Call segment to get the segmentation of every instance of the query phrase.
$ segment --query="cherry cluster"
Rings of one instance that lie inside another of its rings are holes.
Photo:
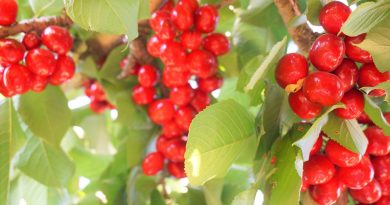
[[[115,108],[107,99],[105,92],[99,82],[95,80],[89,80],[85,82],[84,81],[84,85],[85,91],[84,89],[85,94],[90,100],[90,104],[89,106],[92,111],[96,113],[102,113],[106,110],[114,109]]]
[[[151,28],[155,31],[155,35],[150,38],[147,44],[147,50],[154,57],[160,59],[164,66],[161,70],[152,65],[143,65],[132,71],[137,74],[139,84],[132,89],[132,100],[139,105],[148,105],[148,113],[151,120],[162,127],[161,133],[156,142],[156,152],[149,153],[143,161],[143,172],[147,175],[155,175],[164,169],[165,159],[167,163],[167,171],[176,178],[185,178],[184,167],[184,155],[186,148],[187,136],[190,124],[195,115],[200,112],[212,102],[211,93],[222,86],[223,79],[218,73],[218,64],[217,57],[228,52],[230,48],[229,40],[225,35],[218,33],[213,33],[218,22],[218,12],[216,7],[211,5],[199,5],[197,0],[181,0],[175,5],[170,1],[152,15],[150,22]]]
[[[275,75],[278,84],[289,92],[289,103],[292,110],[302,119],[311,119],[317,117],[322,111],[324,107],[331,106],[341,101],[347,107],[337,109],[333,112],[339,117],[345,119],[355,119],[363,113],[364,105],[364,95],[356,88],[361,87],[373,87],[390,79],[390,72],[381,73],[376,67],[369,52],[363,50],[355,45],[363,41],[365,37],[365,33],[354,37],[347,36],[339,32],[342,26],[349,16],[351,12],[349,7],[340,2],[335,1],[324,6],[320,12],[319,20],[324,29],[327,33],[323,34],[317,38],[313,44],[309,53],[309,59],[311,63],[317,70],[309,73],[309,69],[308,60],[300,54],[296,53],[288,54],[281,58],[277,66]],[[374,89],[368,95],[378,97],[385,95],[385,91],[380,89]],[[359,70],[357,63],[362,64]]]

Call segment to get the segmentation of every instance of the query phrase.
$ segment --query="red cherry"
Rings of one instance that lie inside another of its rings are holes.
[[[187,63],[186,61],[187,56],[185,48],[179,43],[173,41],[169,41],[162,47],[161,52],[161,59],[165,66],[179,66]]]
[[[173,87],[170,92],[170,100],[175,104],[179,106],[183,106],[186,105],[190,103],[194,95],[194,92],[190,85],[184,85],[186,86]]]
[[[73,46],[73,41],[72,37],[67,29],[59,27],[60,26],[48,26],[43,32],[41,36],[42,40],[42,42],[48,49],[61,55],[63,55],[70,51]]]
[[[137,63],[135,63],[131,69],[127,70],[127,66],[129,66],[129,59],[130,58],[126,57],[124,58],[120,61],[119,65],[122,71],[127,71],[126,76],[131,75],[138,75],[139,70],[141,66]]]
[[[196,114],[195,110],[193,108],[186,106],[187,107],[182,107],[177,110],[175,114],[174,118],[176,122],[182,130],[188,131],[191,123]]]
[[[387,156],[372,157],[372,162],[375,172],[375,178],[381,181],[386,180],[390,180],[390,155],[385,155]]]
[[[26,33],[23,38],[22,42],[25,47],[29,50],[37,48],[41,46],[41,40],[37,33],[35,32],[29,32],[31,33]]]
[[[305,119],[312,119],[318,116],[322,111],[322,107],[320,104],[314,103],[308,100],[308,99],[304,94],[302,90],[297,91],[299,92],[289,94],[289,104],[291,108],[300,118]]]
[[[364,132],[369,142],[366,153],[376,156],[384,156],[389,154],[390,152],[390,136],[386,136],[383,131],[383,130],[376,126],[369,126]]]
[[[171,17],[173,23],[179,30],[184,31],[189,30],[192,26],[194,22],[194,16],[193,11],[190,5],[183,3],[179,3],[181,4],[177,4],[175,8],[172,10]]]
[[[0,25],[3,26],[9,26],[13,24],[16,20],[18,11],[18,5],[16,0],[1,0],[0,3]]]
[[[194,97],[191,102],[192,107],[198,112],[200,112],[204,109],[209,105],[211,104],[211,97],[206,93],[200,90],[196,90],[195,93]]]
[[[365,186],[371,182],[374,176],[374,170],[370,160],[368,156],[363,156],[361,160],[357,165],[350,167],[341,167],[338,171],[339,178],[348,188],[355,189],[361,189]]]
[[[154,36],[150,38],[147,44],[147,49],[148,53],[154,57],[160,57],[161,53],[161,49],[165,46],[166,41],[164,40],[162,40],[156,36]]]
[[[170,121],[173,117],[175,113],[175,109],[174,105],[170,100],[166,99],[161,99],[155,101],[149,106],[148,111],[149,116],[153,122],[154,122],[157,124],[163,124]]]
[[[360,68],[359,72],[359,76],[358,83],[359,87],[374,87],[381,83],[386,81],[389,80],[389,74],[390,72],[386,72],[382,73],[378,70],[374,64],[370,63],[371,64],[365,64]],[[379,97],[385,95],[385,90],[379,89],[375,89],[368,94],[376,97]]]
[[[184,4],[190,7],[192,11],[195,11],[199,6],[198,1],[196,0],[181,0],[177,3],[180,5],[180,4]]]
[[[162,11],[166,11],[171,12],[174,6],[174,1],[172,0],[168,0],[164,2],[166,3],[158,10]]]
[[[169,140],[163,135],[161,135],[157,137],[156,144],[156,148],[158,152],[162,153],[166,152],[164,151],[166,148],[166,142]]]
[[[202,43],[202,35],[200,32],[196,31],[185,31],[180,37],[181,44],[186,48],[192,50],[198,49]]]
[[[216,56],[220,56],[225,54],[229,52],[230,48],[230,44],[228,39],[224,34],[218,33],[214,33],[207,36],[203,39],[203,45],[204,49],[209,51],[215,55]]]
[[[290,84],[295,84],[300,80],[305,78],[308,74],[308,65],[307,61],[303,55],[296,53],[289,53],[291,54],[287,54],[280,59],[275,72],[275,77],[278,84],[283,88]]]
[[[106,101],[106,96],[104,91],[101,85],[97,82],[93,82],[87,90],[86,88],[86,95],[91,98],[92,101],[96,100],[97,101]]]
[[[175,177],[179,179],[181,178],[185,178],[186,176],[184,169],[184,163],[182,162],[177,163],[173,162],[168,162],[168,163],[167,167],[170,174]]]
[[[362,124],[373,124],[373,123],[369,117],[364,111],[357,119],[358,122]]]
[[[4,84],[4,80],[3,76],[5,68],[4,67],[0,67],[0,94],[1,94],[5,97],[11,97],[16,94],[14,93],[16,92],[7,89]]]
[[[17,94],[21,94],[26,92],[29,90],[30,86],[30,74],[26,67],[22,65],[16,64],[14,64],[4,70],[3,79],[5,88]]]
[[[218,69],[218,65],[217,60],[214,55],[207,51],[201,50],[193,50],[188,56],[189,66],[190,64],[190,70],[193,75],[195,75],[200,78],[207,78],[212,76],[217,73]]]
[[[170,88],[178,86],[183,86],[187,85],[189,80],[190,80],[191,76],[190,72],[184,71],[186,72],[180,72],[168,69],[165,69],[163,72],[162,81],[164,85]]]
[[[377,205],[389,205],[390,203],[390,197],[388,196],[383,196],[374,204]]]
[[[31,72],[37,75],[45,76],[49,76],[52,75],[56,68],[56,66],[57,62],[53,54],[49,51],[44,49],[38,48],[39,49],[34,49],[29,51],[27,54],[26,59],[26,63]]]
[[[349,167],[357,165],[360,161],[361,160],[361,156],[343,147],[343,146],[332,140],[329,140],[327,144],[326,143],[325,151],[326,155],[331,162],[336,165],[340,167]]]
[[[91,98],[90,108],[92,111],[98,114],[102,113],[107,109],[112,109],[115,107],[108,102],[109,101],[103,100],[105,101],[100,101],[92,99]]]
[[[360,116],[361,112],[362,114],[364,110],[364,98],[363,94],[359,91],[355,89],[353,89],[345,93],[341,101],[346,107],[345,109],[343,108],[339,108],[333,111],[339,117],[345,119],[355,119]]]
[[[163,21],[161,25],[160,30],[156,31],[156,34],[160,39],[165,40],[171,40],[175,38],[176,34],[176,30],[172,22],[170,21]]]
[[[148,154],[143,161],[142,168],[144,174],[147,175],[151,175],[149,176],[155,175],[163,169],[164,165],[164,157],[161,153],[157,152],[153,152],[153,153]]]
[[[184,160],[184,156],[186,149],[186,142],[181,139],[173,139],[166,142],[166,148],[164,154],[165,157],[170,160],[174,162],[183,162]]]
[[[169,73],[170,71],[177,72],[189,72],[189,69],[187,65],[183,64],[184,65],[176,66],[167,66],[166,65],[165,70],[168,70]]]
[[[150,65],[144,65],[139,69],[138,74],[138,78],[139,84],[145,87],[152,87],[156,85],[158,81],[159,75],[159,74],[157,70],[154,66]]]
[[[209,5],[205,5],[200,7],[196,10],[195,17],[195,26],[196,30],[205,33],[209,33],[214,31],[218,22],[218,13],[217,9],[213,6]]]
[[[357,46],[356,45],[356,44],[360,44],[365,39],[366,35],[367,34],[361,34],[361,35],[353,37],[349,37],[347,36],[344,40],[346,48],[346,55],[351,59],[358,62],[363,63],[372,63],[373,61],[372,57],[370,53],[364,50]]]
[[[134,86],[132,92],[132,98],[134,103],[140,105],[146,105],[151,103],[156,97],[156,89],[153,87],[144,87],[140,85],[136,85],[138,86]]]
[[[319,71],[312,73],[308,76],[304,82],[303,87],[303,91],[305,95],[310,101],[314,103],[318,103],[323,106],[331,106],[337,103],[342,99],[343,95],[342,83],[340,79],[335,75],[327,72]]]
[[[46,87],[48,83],[48,78],[44,76],[35,75],[31,75],[31,90],[38,93],[43,91]]]
[[[323,184],[331,180],[333,176],[334,176],[336,171],[334,166],[325,156],[317,154],[310,157],[309,161],[308,161],[304,163],[303,172],[303,180],[307,183],[311,185],[314,185]]]
[[[310,155],[314,155],[318,153],[321,150],[323,142],[323,136],[322,138],[323,134],[321,132],[319,136],[317,139],[317,140],[313,146],[310,152]]]
[[[382,191],[382,196],[390,196],[390,180],[378,180],[379,183]]]
[[[163,23],[169,21],[170,21],[171,16],[169,12],[167,11],[161,10],[153,13],[149,21],[151,28],[156,32],[160,31]]]
[[[199,79],[198,81],[199,89],[203,91],[203,92],[210,93],[218,89],[222,86],[223,82],[223,78],[220,76],[216,75],[205,79]]]
[[[346,92],[350,90],[357,82],[359,76],[359,72],[357,67],[355,63],[352,60],[348,59],[344,59],[341,64],[342,65],[338,66],[334,72],[334,74],[338,76],[340,79],[343,85],[343,91]]]
[[[370,183],[361,189],[355,190],[353,189],[349,190],[349,192],[352,197],[352,198],[361,203],[370,204],[374,203],[380,199],[382,195],[382,193],[380,185],[377,180],[373,179]]]
[[[342,62],[345,51],[345,46],[343,40],[335,35],[331,34],[324,34],[319,36],[312,45],[309,55],[310,60],[317,69],[322,71],[331,72],[337,68]]]
[[[308,189],[310,185],[305,182],[306,181],[301,181],[301,185],[300,190],[302,192],[306,192]]]
[[[181,137],[183,135],[183,131],[177,123],[173,120],[167,122],[162,125],[162,131],[163,135],[167,138],[174,138]]]
[[[340,2],[336,1],[329,3],[322,8],[320,12],[319,19],[320,23],[323,27],[326,32],[331,33],[337,35],[340,31],[342,26],[348,18],[351,13],[351,9],[346,5]]]
[[[72,78],[75,72],[75,64],[72,58],[68,56],[64,55],[59,55],[58,59],[57,60],[57,67],[55,72],[50,76],[49,80],[52,85],[59,85]]]
[[[17,41],[13,39],[0,39],[0,62],[3,64],[11,64],[21,62],[19,61],[23,60],[25,52],[25,49],[23,45]]]
[[[321,205],[328,205],[333,204],[337,201],[340,196],[342,192],[342,189],[338,178],[334,176],[331,180],[323,184],[316,185],[311,187],[310,192],[310,194],[314,201]]]

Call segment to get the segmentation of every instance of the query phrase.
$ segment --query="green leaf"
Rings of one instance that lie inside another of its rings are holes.
[[[356,36],[368,32],[374,27],[387,17],[390,13],[390,1],[380,1],[376,2],[367,2],[359,5],[356,10],[352,12],[348,19],[343,25],[340,32],[341,32],[349,36]]]
[[[390,136],[390,125],[386,120],[379,106],[372,101],[366,94],[365,96],[365,105],[364,110],[365,112],[374,123],[374,124],[383,129],[385,135]]]
[[[150,1],[148,0],[144,1],[146,0],[141,0],[139,4],[139,10],[138,19],[149,19],[151,15],[151,13],[149,9],[150,7]]]
[[[232,205],[253,205],[256,196],[257,190],[252,188],[247,190],[246,190],[243,192],[242,192],[236,196],[235,197],[232,203]]]
[[[65,5],[67,13],[74,22],[84,29],[103,33],[116,34],[126,34],[130,42],[134,38],[138,35],[137,23],[138,17],[138,13],[140,1],[136,0],[128,1],[130,0],[117,0],[113,1],[107,0],[84,0],[80,1],[70,0],[65,0]]]
[[[86,177],[90,179],[95,179],[99,177],[108,166],[112,160],[112,156],[98,154],[94,154],[84,149],[80,148],[75,148],[71,150],[69,154],[72,158],[76,166],[76,175]]]
[[[106,59],[104,64],[99,72],[99,77],[108,81],[113,84],[114,84],[118,83],[118,79],[117,77],[121,72],[120,65],[119,67],[120,62],[124,57],[128,55],[128,49],[123,45],[117,47],[112,50]]]
[[[308,0],[307,3],[307,8],[306,15],[309,22],[314,25],[320,26],[319,19],[320,9],[321,11],[322,5],[321,0]]]
[[[256,144],[251,143],[255,133],[253,117],[247,111],[247,110],[233,100],[225,100],[210,106],[196,116],[191,125],[187,145],[187,150],[185,156],[185,167],[187,175],[191,184],[196,185],[201,185],[211,179],[224,177],[227,171],[234,161],[241,155],[243,150],[251,150],[250,146],[256,146]]]
[[[78,68],[80,73],[82,73],[91,78],[93,78],[97,79],[99,77],[98,75],[98,71],[95,61],[94,63],[94,59],[90,56],[91,57],[87,57],[85,60],[79,61]]]
[[[53,146],[38,138],[31,137],[21,152],[16,161],[16,165],[23,173],[32,178],[45,185],[55,187],[62,187],[66,186],[72,177],[74,173],[75,169],[74,165],[63,151],[58,147]]]
[[[64,2],[61,0],[29,0],[29,2],[33,11],[35,15],[36,16],[51,15],[55,15],[59,14],[64,7]]]
[[[140,169],[136,168],[130,172],[130,176],[128,178],[126,189],[127,203],[130,205],[149,204],[150,200],[151,193],[156,189],[157,184],[154,178],[143,175],[139,172],[143,172]]]
[[[10,183],[9,184],[10,178],[10,174],[11,152],[11,142],[14,137],[14,129],[12,116],[13,108],[11,100],[2,100],[0,103],[0,191],[1,189],[0,196],[0,205],[6,205],[8,202],[8,198]]]
[[[29,0],[17,0],[18,6],[18,13],[17,20],[18,22],[27,19],[31,19],[34,15],[34,14],[30,5]]]
[[[44,91],[40,93],[36,93],[30,92],[20,96],[16,102],[16,108],[24,122],[26,123],[28,127],[33,133],[33,134],[54,145],[58,145],[65,134],[67,130],[71,124],[71,112],[68,106],[68,102],[64,94],[59,87],[48,86]]]
[[[151,194],[151,204],[156,205],[166,205],[165,201],[161,193],[156,189],[154,189]]]
[[[221,196],[223,188],[224,180],[222,179],[213,179],[211,180],[206,182],[203,187],[205,197],[207,204],[208,205],[222,205]]]

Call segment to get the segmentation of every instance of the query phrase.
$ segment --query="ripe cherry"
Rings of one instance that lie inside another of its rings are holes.
[[[340,79],[342,83],[343,87],[343,91],[346,92],[350,90],[356,83],[358,79],[359,73],[358,69],[356,65],[352,60],[348,59],[344,59],[341,64],[342,65],[338,66],[334,72],[334,74],[338,76]]]
[[[308,76],[304,82],[303,87],[303,91],[305,95],[310,101],[314,103],[318,103],[323,106],[329,106],[333,105],[337,103],[342,99],[343,95],[342,83],[340,79],[335,75],[327,72],[319,71],[312,73]]]
[[[347,36],[344,40],[346,48],[346,55],[351,59],[357,62],[364,63],[372,63],[373,61],[372,57],[370,53],[364,50],[357,46],[355,45],[358,44],[359,44],[365,39],[366,35],[367,34],[363,34],[353,37],[349,37]]]
[[[177,3],[180,5],[180,4],[184,4],[190,7],[192,11],[195,11],[199,6],[198,1],[196,0],[181,0]]]
[[[371,124],[373,123],[369,117],[364,111],[357,119],[358,122],[362,124]]]
[[[154,66],[150,65],[144,65],[139,69],[138,74],[138,80],[140,85],[144,87],[152,87],[156,85],[158,81],[159,77],[159,74],[157,70]]]
[[[291,54],[287,54],[280,59],[278,64],[276,68],[275,75],[277,83],[283,88],[290,84],[295,84],[300,80],[305,78],[308,74],[308,65],[307,61],[303,55],[296,53],[289,53]]]
[[[161,25],[160,30],[156,31],[156,34],[160,39],[165,40],[173,40],[175,38],[176,34],[176,30],[172,22],[170,21],[163,21]]]
[[[218,33],[212,33],[214,34],[210,34],[203,39],[203,45],[204,49],[209,51],[216,56],[220,56],[225,54],[229,52],[230,48],[230,44],[228,39],[224,34]]]
[[[183,131],[177,123],[173,120],[172,120],[168,122],[167,122],[162,125],[162,134],[167,138],[174,138],[181,137],[184,131]]]
[[[324,34],[319,36],[312,45],[309,55],[310,60],[317,69],[322,71],[331,72],[337,68],[342,62],[345,51],[345,46],[343,40],[335,35],[331,34]]]
[[[383,131],[383,130],[378,127],[373,125],[374,126],[369,126],[364,132],[369,142],[366,153],[376,156],[384,156],[389,154],[390,152],[390,136],[386,136]]]
[[[72,37],[67,29],[57,26],[48,26],[43,32],[41,36],[42,40],[42,42],[48,49],[61,55],[63,55],[70,51],[73,46],[73,41]]]
[[[174,7],[174,1],[172,0],[167,0],[163,6],[158,10],[162,11],[166,11],[171,12]]]
[[[194,109],[198,112],[200,112],[204,109],[209,105],[211,104],[211,97],[206,93],[200,90],[196,90],[195,93],[194,97],[190,103]]]
[[[368,204],[372,204],[379,200],[381,198],[382,194],[381,188],[380,185],[377,180],[373,179],[369,184],[361,189],[355,190],[353,189],[349,190],[349,192],[352,197],[352,198],[361,203]]]
[[[339,108],[333,111],[339,117],[345,119],[355,119],[360,116],[361,112],[362,114],[364,110],[364,98],[363,94],[359,91],[355,89],[352,89],[344,94],[343,99],[342,97],[341,101],[345,106],[347,108]]]
[[[72,78],[75,72],[75,64],[72,58],[68,56],[64,55],[59,55],[57,60],[56,69],[54,73],[50,76],[49,80],[52,85],[59,85]]]
[[[214,31],[218,22],[218,13],[217,9],[213,6],[209,5],[205,5],[200,7],[196,10],[195,17],[195,26],[196,30],[205,33],[209,33]]]
[[[149,106],[148,110],[149,118],[150,116],[151,120],[157,124],[163,124],[170,121],[173,117],[175,113],[175,109],[174,105],[170,100],[166,99],[160,99],[155,101]]]
[[[186,106],[178,109],[175,114],[174,118],[176,122],[183,130],[188,131],[191,123],[196,114],[195,110],[192,108],[188,106]]]
[[[390,180],[390,155],[385,155],[387,156],[372,157],[372,162],[375,172],[375,178],[381,181],[388,180]]]
[[[35,75],[31,75],[31,87],[30,87],[32,91],[37,92],[42,92],[46,87],[48,83],[48,78],[44,76]]]
[[[37,33],[35,32],[29,32],[24,35],[22,42],[26,49],[30,50],[33,49],[37,48],[41,46],[41,40]]]
[[[55,71],[57,62],[53,54],[49,51],[45,49],[37,48],[39,49],[34,49],[29,51],[27,54],[26,59],[26,63],[31,72],[37,75],[46,76],[52,75],[54,71]]]
[[[128,69],[127,67],[129,66],[129,59],[130,58],[126,57],[124,58],[120,61],[119,65],[123,73],[125,70],[125,74],[126,76],[131,75],[138,75],[139,70],[141,66],[137,63],[134,64],[132,68]]]
[[[331,180],[323,184],[316,185],[311,187],[310,190],[310,194],[311,196],[318,204],[323,205],[328,205],[333,204],[337,201],[340,196],[342,192],[341,186],[338,178],[334,176]]]
[[[179,30],[184,31],[189,30],[192,26],[194,22],[194,16],[193,11],[191,7],[191,5],[183,3],[179,3],[181,4],[177,4],[175,8],[174,7],[171,13],[171,19],[173,23]]]
[[[194,50],[199,48],[202,43],[202,34],[198,31],[185,31],[180,37],[180,41],[183,46],[187,49]]]
[[[223,82],[223,78],[220,76],[216,75],[205,79],[199,79],[198,82],[199,89],[203,91],[203,92],[210,93],[218,89],[222,86]]]
[[[331,180],[333,176],[334,176],[336,171],[334,166],[325,156],[317,154],[310,157],[309,161],[308,161],[304,163],[303,172],[303,180],[307,183],[311,185],[314,185],[323,184]]]
[[[93,101],[104,101],[106,100],[106,96],[104,91],[101,85],[97,82],[93,82],[85,91],[86,95]]]
[[[173,162],[168,162],[168,163],[167,167],[170,174],[175,177],[179,179],[181,178],[185,178],[186,176],[184,169],[184,163],[182,162],[177,162],[179,163]]]
[[[326,155],[331,162],[336,165],[340,167],[349,167],[357,165],[360,161],[361,160],[361,156],[343,147],[343,146],[332,140],[329,140],[326,145],[325,150]]]
[[[156,32],[160,31],[163,23],[169,21],[170,21],[171,16],[169,12],[168,11],[160,10],[155,12],[154,12],[151,17],[149,21],[151,28]]]
[[[165,69],[163,72],[162,81],[164,85],[170,88],[179,86],[183,86],[187,85],[189,80],[190,80],[191,76],[190,72],[186,71],[182,72],[175,71],[170,69]]]
[[[186,142],[179,138],[175,139],[172,139],[166,142],[166,148],[164,153],[163,153],[166,158],[174,162],[183,162],[184,160],[184,156],[186,149]]]
[[[390,180],[378,180],[379,183],[382,191],[382,196],[390,196]]]
[[[23,45],[17,41],[13,39],[0,39],[0,60],[1,64],[11,64],[20,62],[23,58],[25,53],[25,49]]]
[[[386,205],[390,204],[390,196],[383,196],[374,204],[377,205]]]
[[[13,24],[16,20],[18,11],[18,5],[16,0],[1,0],[0,3],[0,25],[3,26],[9,26]]]
[[[390,72],[386,72],[382,73],[378,70],[374,64],[370,63],[371,64],[365,64],[360,68],[359,73],[358,85],[361,87],[374,87],[381,83],[386,81],[389,80],[390,76],[389,74]],[[368,94],[377,97],[383,96],[385,94],[385,90],[380,89],[376,89],[372,91]]]
[[[320,104],[314,103],[308,100],[308,99],[304,94],[302,90],[297,91],[299,92],[289,94],[289,104],[291,108],[300,118],[305,119],[312,119],[318,116],[322,111],[322,107]]]
[[[147,44],[147,49],[148,53],[154,57],[160,57],[161,53],[161,49],[165,46],[166,41],[164,40],[162,40],[156,36],[154,36],[150,38]]]
[[[188,55],[188,59],[190,67],[190,72],[200,78],[207,78],[212,76],[217,73],[218,69],[217,59],[216,59],[214,55],[207,51],[201,50],[194,50]]]
[[[338,174],[339,178],[348,188],[355,189],[361,189],[365,186],[371,182],[374,176],[374,170],[370,160],[368,156],[363,156],[361,160],[357,165],[350,167],[342,167],[338,170]]]
[[[186,85],[177,87],[173,87],[170,92],[170,100],[175,104],[179,106],[183,106],[189,104],[191,101],[194,95],[194,91],[193,90],[189,84]]]
[[[340,2],[336,1],[329,3],[322,8],[320,12],[319,19],[320,23],[323,27],[326,32],[331,33],[336,35],[340,32],[341,28],[344,23],[348,18],[351,13],[351,9],[346,5]]]
[[[187,59],[186,60],[187,56],[185,48],[180,44],[180,43],[172,41],[168,41],[164,46],[162,46],[161,52],[161,56],[160,56],[162,61],[165,65],[166,66],[179,66],[185,64]]]
[[[163,169],[164,165],[164,157],[161,153],[157,152],[154,152],[147,155],[144,160],[142,166],[143,173],[146,175],[155,175]]]
[[[140,85],[136,85],[138,86],[134,86],[132,92],[132,99],[135,104],[142,105],[146,105],[151,103],[152,102],[153,102],[156,97],[156,89],[153,87],[144,87]]]
[[[25,66],[17,64],[14,64],[9,67],[7,67],[4,71],[3,77],[4,83],[5,88],[13,92],[13,93],[20,94],[24,93],[28,91],[30,87],[30,74],[28,70]]]
[[[163,153],[164,153],[164,151],[166,148],[166,142],[170,140],[168,139],[163,135],[161,135],[157,137],[156,144],[156,148],[158,152]]]
[[[16,92],[7,89],[4,84],[4,80],[3,75],[4,77],[4,72],[5,68],[4,67],[0,67],[0,94],[4,96],[5,97],[11,97],[16,94],[14,93]]]
[[[313,146],[310,152],[310,155],[314,155],[318,153],[321,150],[323,142],[323,133],[321,132],[318,138],[317,139],[317,140]]]
[[[91,98],[91,101],[90,106],[89,106],[92,111],[99,114],[104,112],[106,109],[110,108],[110,106],[108,102],[107,101],[103,101],[93,100]]]

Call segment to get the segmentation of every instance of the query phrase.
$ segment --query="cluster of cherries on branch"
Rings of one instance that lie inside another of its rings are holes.
[[[49,26],[39,35],[35,32],[26,33],[22,39],[21,42],[15,39],[8,38],[0,39],[0,93],[6,97],[11,97],[18,94],[22,94],[31,90],[35,92],[40,92],[44,90],[49,83],[56,86],[61,84],[70,79],[74,75],[75,69],[75,64],[72,58],[67,55],[73,45],[73,39],[68,31],[64,28],[56,26]],[[9,26],[15,23],[17,14],[18,6],[14,0],[6,0],[0,2],[0,8],[5,11],[0,13],[0,26]]]
[[[150,22],[151,28],[155,31],[155,35],[148,40],[147,49],[152,56],[161,60],[164,68],[160,69],[152,65],[142,65],[132,71],[138,76],[138,84],[133,88],[132,97],[134,103],[144,106],[148,106],[148,115],[154,123],[162,127],[161,135],[156,140],[156,151],[148,154],[143,161],[143,172],[147,175],[155,175],[164,169],[165,160],[169,174],[177,178],[185,178],[184,165],[184,155],[186,148],[186,142],[190,124],[195,115],[211,103],[211,93],[221,87],[223,79],[218,73],[218,62],[217,57],[227,53],[230,48],[229,40],[225,35],[218,33],[213,33],[218,23],[218,9],[211,5],[204,5],[200,6],[196,0],[181,0],[175,5],[170,1],[157,11],[153,13]]]
[[[362,156],[351,151],[342,146],[337,142],[328,138],[325,134],[321,133],[316,143],[313,147],[309,161],[305,162],[302,180],[302,191],[309,189],[310,195],[320,205],[330,205],[335,203],[343,192],[347,189],[352,198],[361,204],[390,204],[390,136],[386,136],[382,129],[373,124],[364,111],[364,95],[357,87],[373,87],[390,79],[390,72],[381,73],[376,67],[369,52],[363,50],[355,45],[364,40],[365,34],[353,37],[347,36],[340,32],[342,25],[348,18],[351,12],[350,8],[343,3],[334,1],[328,4],[322,8],[319,18],[321,24],[327,33],[320,36],[314,42],[309,53],[309,59],[311,63],[317,70],[310,73],[307,59],[299,53],[286,54],[279,62],[276,71],[276,80],[280,86],[289,92],[289,103],[292,110],[302,119],[309,120],[317,117],[322,112],[324,107],[329,107],[340,102],[346,107],[333,110],[335,115],[343,119],[356,119],[367,127],[364,132],[369,142],[366,153]],[[367,93],[373,97],[380,97],[385,95],[385,90],[375,89]],[[321,151],[324,139],[328,139],[325,148]],[[390,123],[390,112],[384,116]],[[359,69],[357,63],[361,64]]]

